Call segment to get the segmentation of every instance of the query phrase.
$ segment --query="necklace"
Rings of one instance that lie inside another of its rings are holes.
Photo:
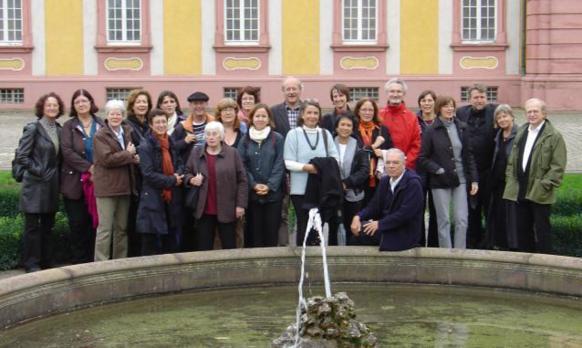
[[[311,149],[311,150],[315,150],[317,148],[319,141],[319,132],[315,133],[317,134],[316,137],[315,145],[312,145],[307,134],[307,133],[304,128],[302,128],[305,139]]]

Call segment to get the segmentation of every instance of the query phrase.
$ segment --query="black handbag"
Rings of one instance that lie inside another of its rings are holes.
[[[195,210],[197,206],[199,194],[199,189],[201,188],[197,186],[193,186],[191,187],[187,187],[186,190],[185,201],[185,205],[189,208],[193,210]]]

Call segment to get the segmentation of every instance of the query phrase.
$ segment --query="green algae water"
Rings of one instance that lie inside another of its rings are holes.
[[[0,332],[0,347],[270,347],[270,342],[295,320],[297,287],[266,287],[204,291],[144,298],[85,309],[37,320]],[[582,304],[580,299],[555,297],[515,291],[444,286],[405,285],[333,284],[332,292],[346,291],[355,303],[359,320],[367,324],[380,340],[380,347],[582,347]],[[322,295],[318,292],[306,291],[306,296]]]

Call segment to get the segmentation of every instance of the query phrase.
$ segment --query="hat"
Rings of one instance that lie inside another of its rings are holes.
[[[208,102],[209,100],[209,99],[208,95],[202,92],[197,91],[197,92],[192,93],[187,99],[188,102],[201,101]]]

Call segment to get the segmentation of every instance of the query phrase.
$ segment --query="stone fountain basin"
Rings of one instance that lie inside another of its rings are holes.
[[[300,248],[260,248],[172,254],[149,257],[132,258],[64,267],[18,276],[0,281],[0,328],[10,327],[29,320],[86,307],[127,300],[138,297],[199,290],[267,286],[296,285],[299,279],[300,261]],[[467,287],[484,287],[522,290],[531,292],[582,298],[582,259],[551,255],[475,250],[453,250],[434,248],[420,248],[399,252],[381,252],[371,247],[328,247],[328,263],[332,286],[334,282],[378,283],[409,283],[455,285]],[[322,280],[322,269],[320,249],[313,247],[307,249],[307,266],[312,284]]]

